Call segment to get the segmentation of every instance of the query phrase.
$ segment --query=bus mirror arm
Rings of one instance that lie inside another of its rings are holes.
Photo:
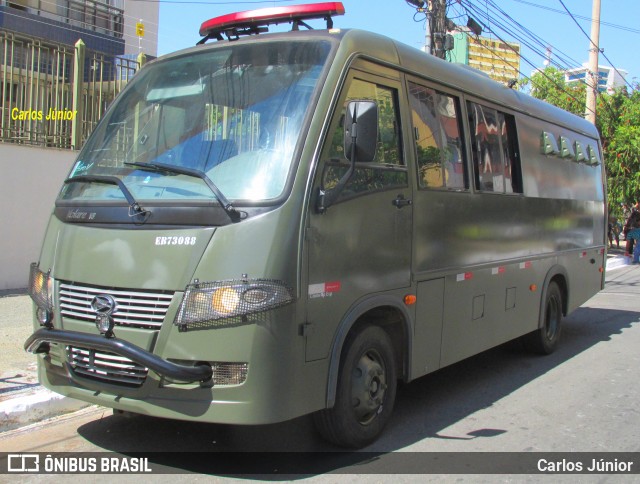
[[[325,190],[320,187],[317,202],[317,209],[318,213],[324,214],[329,206],[334,204],[343,190],[346,186],[351,178],[355,170],[355,148],[356,146],[355,139],[351,146],[350,161],[350,165],[347,171],[333,188]],[[352,127],[352,133],[356,133],[357,131],[355,122]]]
[[[375,157],[377,139],[378,117],[378,110],[375,102],[359,100],[360,101],[351,101],[347,104],[344,137],[344,152],[349,154],[350,166],[334,187],[327,189],[319,188],[316,206],[317,212],[323,214],[329,207],[335,203],[355,172],[356,162],[371,162]]]

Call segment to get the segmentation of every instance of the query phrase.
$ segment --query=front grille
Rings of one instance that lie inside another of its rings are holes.
[[[116,300],[117,310],[112,314],[116,325],[146,329],[159,329],[163,322],[174,293],[167,291],[154,291],[102,288],[64,282],[60,284],[59,297],[61,312],[62,316],[74,319],[95,323],[96,313],[91,307],[91,303],[94,297],[101,294],[111,295]]]
[[[68,361],[74,374],[78,376],[112,384],[133,387],[140,387],[144,382],[148,373],[148,369],[124,357],[109,352],[69,346],[67,348],[67,355]]]

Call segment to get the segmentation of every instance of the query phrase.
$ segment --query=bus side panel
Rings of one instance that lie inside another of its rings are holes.
[[[566,309],[567,314],[571,312],[583,304],[601,290],[601,282],[606,262],[605,261],[606,256],[604,249],[593,248],[585,250],[569,252],[565,253],[558,257],[558,263],[561,267],[565,268],[568,275],[567,288],[567,304]]]
[[[538,325],[538,314],[540,303],[540,290],[531,290],[531,286],[544,279],[546,273],[555,262],[555,257],[524,262],[515,262],[503,265],[498,264],[480,269],[466,269],[459,273],[446,276],[446,295],[442,336],[442,350],[441,367],[446,366],[535,330]]]
[[[504,263],[525,258],[553,255],[558,251],[579,250],[602,246],[603,226],[602,217],[593,213],[597,208],[598,202],[546,199],[513,195],[459,193],[431,191],[417,191],[415,195],[414,212],[414,270],[418,280],[428,279],[427,274],[437,271],[453,271],[478,264]]]
[[[590,205],[583,205],[584,212],[594,217],[594,239],[599,244],[604,244],[604,212],[600,210],[604,202],[604,192],[602,160],[598,160],[597,164],[588,159],[588,147],[599,152],[598,141],[565,128],[547,123],[537,119],[521,115],[516,118],[522,163],[522,170],[524,193],[527,197],[545,198],[597,202],[596,206]],[[555,141],[556,145],[546,155],[543,138],[546,134],[548,141]],[[567,140],[568,149],[564,154],[559,151],[558,144],[561,136]],[[578,152],[586,158],[578,161]]]
[[[412,377],[415,378],[436,370],[440,368],[441,345],[445,287],[445,278],[440,278],[417,283],[417,300],[414,343],[412,354]]]

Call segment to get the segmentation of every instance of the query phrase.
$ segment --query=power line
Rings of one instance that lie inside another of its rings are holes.
[[[521,32],[533,42],[546,52],[550,44],[542,39],[536,34],[509,15],[492,0],[491,1],[492,6],[497,12],[508,20],[515,28]],[[555,47],[553,47],[556,53],[559,53],[562,61],[567,65],[576,64],[574,65],[579,65],[580,63],[561,50]],[[532,48],[531,44],[521,40],[524,45],[525,45],[537,54],[543,57],[545,56],[540,50]],[[513,37],[517,38],[519,37],[515,36]]]
[[[104,40],[104,36],[93,33],[89,30],[91,27],[114,31],[111,29],[95,25],[80,19],[69,19],[83,24],[86,26],[75,26],[76,28],[60,25],[58,25],[64,21],[37,15],[44,20],[40,20],[32,17],[27,17],[20,14],[11,12],[8,8],[3,14],[19,18],[25,21],[31,21],[40,24],[54,26],[59,29],[70,31],[82,35],[82,37],[92,37]],[[130,39],[130,41],[136,41],[140,38],[136,35],[124,32],[124,22],[123,27],[122,37],[117,37],[113,35],[104,34],[116,41],[128,41],[125,39]],[[67,11],[83,14],[87,13],[83,9],[68,7]],[[123,12],[122,17],[139,21],[139,17],[126,14]],[[46,0],[39,0],[44,4],[48,4],[56,7],[57,3]],[[148,21],[144,21],[145,26],[150,25],[159,27],[159,24]],[[158,32],[150,29],[145,29],[149,33],[158,35]],[[52,24],[51,20],[57,21],[58,24]],[[80,32],[76,29],[83,29],[84,32]],[[58,17],[64,18],[64,16],[58,15]]]
[[[577,102],[582,102],[576,98],[573,94],[566,90],[564,86],[560,84],[556,83],[556,81],[545,73],[542,69],[537,71],[549,81],[560,91],[564,93],[572,99]],[[517,53],[509,44],[506,40],[502,39],[494,30],[493,34],[502,42]],[[520,55],[521,58],[528,64],[535,69],[538,69],[535,65],[524,56]],[[523,73],[520,69],[519,71],[526,79],[531,80],[531,78]],[[480,20],[479,21],[483,27],[488,30],[488,28],[486,24]],[[468,9],[465,6],[461,0],[459,3],[464,7],[462,8]],[[470,4],[469,7],[475,11],[475,6]],[[467,15],[470,12],[467,10]],[[494,52],[495,55],[499,57],[496,53]],[[471,35],[467,33],[468,37]],[[610,106],[606,105],[608,106],[610,110]]]
[[[521,33],[516,32],[511,28],[494,18],[492,22],[508,35],[515,39],[534,53],[543,58],[546,58],[546,51],[550,43],[545,41],[518,22],[512,18],[492,2],[492,4],[497,12],[494,16],[502,16],[506,18],[508,23],[514,25],[515,30]],[[551,63],[558,67],[559,69],[564,70],[574,66],[579,66],[582,64],[555,47],[553,48],[556,53],[556,57],[561,63],[552,58]],[[487,18],[486,14],[470,2],[466,2],[475,13],[477,18]]]
[[[527,5],[561,14],[566,15],[568,14],[561,10],[541,5],[531,2],[523,0],[514,0],[512,1]],[[601,25],[603,25],[617,29],[627,31],[633,33],[640,34],[640,29],[625,26],[604,21],[601,21]],[[591,21],[593,20],[589,17],[574,14],[575,17],[584,20]]]
[[[27,18],[21,15],[10,12],[5,10],[3,15],[8,15],[39,24],[50,26],[52,25],[51,23],[43,20],[39,20],[34,18]],[[86,37],[93,37],[97,39],[104,40],[104,35],[93,34],[85,29],[84,28],[85,32],[80,33]],[[57,28],[70,31],[74,33],[79,34],[78,30],[71,27],[56,25]],[[138,37],[133,35],[127,35],[134,38],[138,40]],[[50,42],[56,42],[49,39],[44,39]],[[113,37],[114,40],[119,40],[119,38]],[[123,40],[125,35],[123,33]]]
[[[599,46],[593,43],[593,41],[591,38],[579,24],[574,16],[568,9],[563,1],[564,0],[559,0],[559,1],[568,14],[576,24],[582,32],[589,40],[593,48],[598,50],[612,67],[629,87],[633,90],[633,87],[620,72],[614,65],[604,52],[604,49],[599,49]]]

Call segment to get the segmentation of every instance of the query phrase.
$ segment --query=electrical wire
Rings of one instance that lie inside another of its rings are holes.
[[[545,53],[547,48],[550,44],[541,39],[523,26],[523,25],[507,16],[507,23],[514,26],[514,29],[498,20],[497,16],[504,16],[508,15],[504,12],[492,2],[493,6],[497,7],[497,11],[494,15],[493,21],[494,25],[511,37],[515,39],[534,53],[541,57],[546,57]],[[561,70],[565,70],[582,65],[577,60],[573,59],[558,49],[554,48],[557,60],[552,58],[551,63]],[[473,12],[475,17],[481,19],[486,17],[485,12],[470,2],[465,0],[465,2]]]
[[[217,5],[240,4],[259,4],[290,3],[295,0],[253,0],[230,2],[216,2],[196,1],[188,0],[184,1],[172,0],[128,0],[135,2],[171,3],[176,4],[194,4]],[[144,20],[145,29],[146,33],[155,36],[160,37],[159,24],[150,20]],[[41,20],[28,17],[12,12],[8,9],[3,12],[7,15],[19,18],[23,20],[30,21],[41,24],[52,25],[45,20]],[[139,36],[130,33],[124,32],[124,22],[123,27],[122,37],[110,36],[117,40],[120,39],[133,43],[139,41]],[[76,13],[84,16],[87,12],[83,9],[79,7],[69,6],[66,10],[71,13]],[[122,9],[122,19],[129,19],[138,22],[141,17],[126,13],[126,9]],[[40,0],[42,4],[48,4],[57,9],[58,5],[55,1],[48,0]],[[105,39],[100,35],[87,32],[84,36]],[[58,28],[74,32],[78,32],[74,28],[65,26],[57,26]],[[97,27],[79,18],[77,21],[85,24],[90,27]],[[82,29],[89,30],[85,27],[77,27]],[[149,26],[157,28],[150,30]]]
[[[556,65],[559,69],[564,70],[574,69],[570,64],[574,64],[578,69],[582,67],[581,63],[572,59],[555,47],[554,51],[557,57],[567,65],[560,65],[552,59],[551,63]],[[591,40],[589,36],[579,24],[575,17],[577,17],[570,12],[564,3],[560,0],[560,2],[566,10],[564,12],[559,10],[543,7],[539,5],[528,2],[520,2],[530,5],[535,6],[556,12],[571,16],[573,20],[587,38]],[[521,24],[516,21],[497,5],[493,0],[489,0],[500,14],[509,19],[513,24],[524,28]],[[603,56],[612,67],[630,88],[633,89],[633,87],[613,64],[609,58],[603,52]],[[543,55],[540,51],[532,49],[530,45],[526,44],[525,45],[542,57]],[[531,36],[530,38],[536,39],[538,36]],[[516,38],[518,36],[511,35]],[[571,62],[567,62],[568,58]]]
[[[552,80],[543,70],[538,70],[539,74],[540,73],[551,82],[556,88],[560,90],[566,94],[575,101],[579,101],[575,97],[564,88],[564,86],[559,85]],[[602,93],[598,92],[599,98],[602,102],[603,105],[614,117],[615,115],[611,106],[611,102],[606,98],[600,95]],[[496,5],[493,0],[485,0],[492,3],[500,13],[509,16]],[[533,63],[523,56],[520,57],[535,69],[537,69],[533,64]],[[579,79],[578,82],[588,87],[587,82],[583,79]],[[559,70],[569,70],[565,67],[559,67]],[[530,79],[530,78],[521,72],[521,73],[525,78]],[[588,108],[585,108],[588,110],[595,114],[595,112]],[[581,63],[579,67],[582,67]],[[538,52],[539,56],[541,54]]]
[[[11,16],[39,24],[50,26],[53,25],[49,22],[32,18],[27,18],[22,15],[16,14],[6,10],[2,13],[5,15]],[[88,31],[87,31],[82,34],[87,37],[92,37],[98,39],[103,40],[105,39],[104,35],[94,34]],[[59,25],[56,25],[56,28],[73,32],[77,34],[78,30],[71,27],[67,27]],[[114,40],[121,40],[117,37],[113,37]],[[130,37],[139,38],[136,36],[130,35]]]
[[[640,29],[630,27],[612,23],[611,22],[601,21],[601,25],[633,33],[640,34]],[[512,0],[512,1],[527,5],[565,15],[567,15],[567,13],[561,10],[541,5],[531,2],[523,0]],[[582,20],[586,20],[590,21],[593,20],[589,17],[578,15],[574,16]]]
[[[616,72],[633,91],[633,87],[613,64],[603,51],[605,50],[600,50],[598,45],[595,44],[591,38],[577,21],[573,14],[569,10],[566,6],[563,0],[559,0],[559,1],[567,13],[585,36],[589,41],[593,49],[598,50]]]
[[[559,90],[564,93],[573,100],[577,102],[581,102],[577,98],[562,85],[557,83],[554,79],[549,76],[542,70],[537,71],[550,82]],[[537,69],[536,65],[524,56],[520,55],[521,58],[528,64],[535,69]],[[493,34],[506,45],[516,52],[509,44],[506,40],[502,39],[494,30]],[[484,29],[488,28],[486,24],[480,20],[476,20],[481,24]],[[519,70],[520,74],[527,79],[531,81],[531,78]],[[460,0],[462,1],[458,2],[466,9],[464,4],[469,2]],[[587,107],[586,109],[594,114],[596,112]],[[469,8],[473,10],[475,6],[469,4]],[[475,17],[477,16],[478,12],[474,9]],[[499,59],[501,57],[494,52]],[[466,34],[471,37],[469,33]],[[468,9],[466,13],[469,13]],[[606,105],[610,108],[610,106]]]
[[[492,0],[490,1],[494,9],[519,31],[534,43],[546,51],[550,44],[544,41],[536,34],[527,28],[508,14],[498,5]],[[556,54],[561,54],[558,56],[567,66],[572,65],[579,65],[580,63],[559,49],[554,47]],[[529,43],[523,42],[525,45],[539,55],[543,56],[540,51],[541,50],[531,48]]]
[[[137,35],[124,32],[124,22],[123,27],[122,37],[117,37],[113,35],[105,34],[101,35],[90,32],[89,28],[93,27],[104,28],[79,19],[69,19],[86,25],[88,27],[78,26],[74,28],[71,26],[59,25],[64,21],[55,19],[59,24],[52,24],[49,18],[40,16],[44,20],[40,20],[32,17],[26,17],[18,13],[11,12],[12,9],[5,9],[4,15],[20,18],[22,20],[50,26],[55,26],[55,28],[78,33],[78,29],[82,29],[85,31],[82,35],[86,37],[91,37],[104,40],[106,35],[116,41],[128,39],[137,42],[139,38]],[[67,11],[83,14],[87,13],[84,10],[70,7]],[[57,6],[56,2],[45,0],[41,0],[41,3]],[[126,17],[139,21],[139,17],[123,14],[123,18]],[[146,29],[148,33],[157,35],[157,31]],[[158,26],[158,24],[150,22],[143,22],[147,25],[153,25]],[[62,15],[57,17],[65,18]],[[113,30],[108,28],[104,27],[107,30]]]

